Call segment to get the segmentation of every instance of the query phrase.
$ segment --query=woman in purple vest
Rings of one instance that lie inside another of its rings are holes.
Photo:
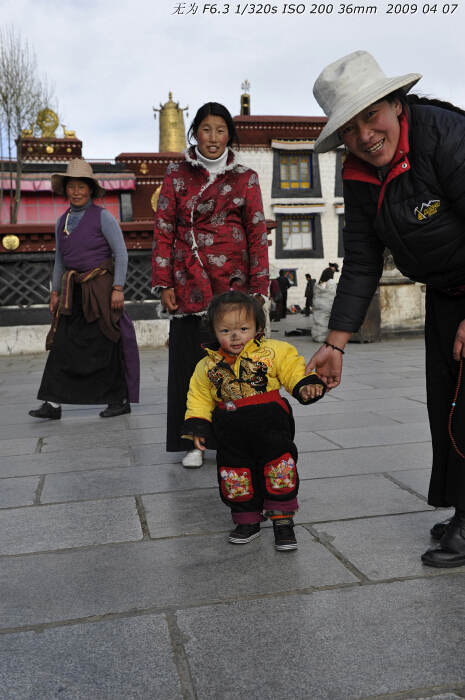
[[[56,224],[56,253],[50,302],[49,307],[54,319],[45,346],[50,350],[37,399],[45,401],[39,409],[30,411],[29,415],[38,418],[61,419],[61,403],[86,405],[109,404],[99,415],[104,418],[131,413],[131,402],[139,402],[139,358],[135,333],[131,319],[125,310],[123,289],[127,271],[128,255],[119,223],[108,211],[94,203],[94,199],[102,197],[105,191],[94,177],[91,166],[83,160],[75,159],[69,163],[66,174],[53,174],[52,187],[57,194],[63,195],[70,201],[70,207]]]

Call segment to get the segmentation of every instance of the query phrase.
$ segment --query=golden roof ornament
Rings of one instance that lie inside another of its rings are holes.
[[[55,131],[59,124],[59,119],[56,113],[51,110],[52,109],[45,108],[38,113],[37,120],[37,124],[40,128],[42,132],[40,138],[56,138]]]
[[[240,115],[250,115],[250,84],[246,78],[244,83],[240,86],[244,93],[241,95],[241,104]]]
[[[175,103],[172,99],[172,93],[169,91],[169,101],[163,105],[160,102],[160,109],[154,108],[154,117],[156,120],[156,112],[160,112],[160,125],[159,152],[182,152],[186,147],[186,139],[183,113],[185,110],[188,117],[187,111],[188,107],[184,108],[179,108],[179,102]]]
[[[16,250],[20,245],[20,239],[15,235],[7,235],[3,237],[2,242],[4,248],[8,250]]]

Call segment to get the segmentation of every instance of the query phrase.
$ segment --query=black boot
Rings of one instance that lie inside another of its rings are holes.
[[[120,415],[127,414],[131,412],[131,408],[130,403],[127,402],[122,405],[114,404],[109,404],[107,408],[101,412],[100,412],[99,416],[104,418],[111,417],[115,417]]]
[[[465,565],[465,511],[456,510],[455,514],[452,518],[448,527],[439,544],[427,551],[421,558],[422,562],[427,565],[439,568],[451,568]]]
[[[430,530],[431,537],[434,539],[439,540],[444,536],[450,524],[452,517],[451,517],[446,520],[436,523]]]
[[[292,518],[281,517],[273,520],[273,527],[275,539],[275,550],[282,551],[293,550],[297,549],[297,543],[294,531],[294,522]]]
[[[29,415],[36,418],[48,419],[53,420],[57,420],[61,419],[62,410],[61,406],[54,408],[49,402],[45,402],[39,409],[29,411]]]
[[[261,535],[260,528],[260,522],[256,523],[246,524],[238,524],[234,530],[229,534],[229,542],[236,544],[244,544],[248,543],[257,537]]]

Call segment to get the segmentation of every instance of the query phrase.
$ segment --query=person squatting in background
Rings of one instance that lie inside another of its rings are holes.
[[[328,267],[324,269],[320,277],[319,282],[319,283],[323,283],[328,281],[329,280],[334,278],[334,276],[335,272],[339,272],[339,267],[337,263],[328,263]]]
[[[298,508],[297,496],[299,484],[297,469],[297,449],[294,441],[294,423],[290,403],[279,395],[281,385],[302,404],[312,403],[323,397],[326,386],[313,372],[306,374],[304,358],[287,342],[264,339],[265,315],[259,300],[241,292],[231,291],[214,298],[209,305],[205,321],[207,328],[216,335],[217,342],[205,347],[206,355],[197,365],[190,382],[183,435],[191,438],[198,449],[203,450],[205,441],[213,433],[217,442],[217,473],[221,500],[230,507],[235,528],[229,535],[229,542],[244,545],[260,535],[260,523],[270,517],[273,523],[277,551],[297,549],[293,518]]]

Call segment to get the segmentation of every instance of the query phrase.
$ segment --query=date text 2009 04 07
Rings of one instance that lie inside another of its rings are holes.
[[[187,6],[181,3],[176,6],[176,14],[195,14],[199,10],[204,14],[215,14],[224,15],[228,14],[249,15],[263,15],[285,14],[290,15],[315,14],[376,14],[380,12],[387,14],[450,14],[454,14],[459,7],[458,3],[431,4],[425,3],[420,5],[413,3],[389,3],[383,7],[374,4],[364,5],[353,3],[313,3],[309,4],[297,3],[288,3],[281,5],[247,3],[234,5],[227,4],[207,3],[202,6],[191,4],[189,11],[182,10]]]

